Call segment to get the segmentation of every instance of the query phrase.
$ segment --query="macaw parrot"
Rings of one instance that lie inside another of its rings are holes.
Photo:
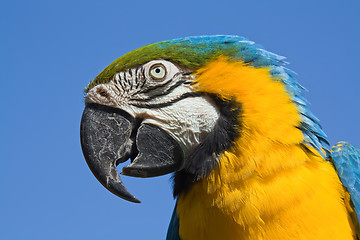
[[[90,169],[102,185],[120,198],[137,203],[141,202],[127,190],[121,180],[116,167],[130,158],[131,163],[122,169],[122,175],[145,178],[173,173],[173,192],[176,203],[167,235],[167,240],[257,239],[359,239],[360,187],[360,150],[349,143],[339,142],[330,151],[326,149],[328,142],[318,120],[311,112],[292,71],[285,67],[284,58],[267,51],[253,42],[238,36],[215,35],[182,38],[147,45],[124,55],[113,62],[100,73],[85,89],[85,107],[81,122],[81,144],[84,156]]]

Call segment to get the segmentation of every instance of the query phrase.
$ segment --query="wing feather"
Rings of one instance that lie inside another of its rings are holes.
[[[176,205],[175,207],[172,216],[169,226],[167,234],[166,240],[181,240],[180,236],[179,235],[179,219],[177,215]]]
[[[356,214],[350,214],[357,230],[358,238],[360,235],[360,229],[358,220],[360,216],[360,149],[351,144],[344,142],[338,142],[331,150],[331,158],[334,165],[338,173],[340,179],[342,183],[346,188],[350,195],[351,200],[350,203],[354,209]]]

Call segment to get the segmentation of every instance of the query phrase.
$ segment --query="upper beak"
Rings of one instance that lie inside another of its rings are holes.
[[[80,134],[82,150],[86,161],[90,169],[103,186],[116,195],[131,202],[140,203],[126,188],[122,182],[116,167],[120,163],[132,158],[132,163],[122,169],[122,174],[130,176],[141,177],[152,177],[162,175],[179,170],[183,164],[184,159],[182,150],[178,143],[169,135],[163,130],[153,125],[147,124],[137,124],[138,121],[122,110],[101,105],[95,104],[86,104],[81,121]]]

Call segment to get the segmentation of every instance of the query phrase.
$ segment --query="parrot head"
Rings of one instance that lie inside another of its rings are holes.
[[[302,89],[292,76],[292,72],[284,67],[284,58],[269,52],[242,37],[217,35],[182,38],[151,44],[135,50],[117,59],[101,72],[86,88],[85,107],[81,122],[81,144],[84,156],[90,169],[103,186],[116,195],[128,201],[139,202],[123,185],[116,166],[130,159],[131,163],[122,169],[122,175],[145,178],[163,175],[174,172],[174,196],[184,192],[195,182],[207,176],[220,163],[220,155],[226,151],[246,145],[251,149],[251,139],[263,136],[272,141],[299,142],[320,150],[322,141],[327,141],[317,119],[312,115],[300,93]],[[284,140],[283,135],[292,135]]]

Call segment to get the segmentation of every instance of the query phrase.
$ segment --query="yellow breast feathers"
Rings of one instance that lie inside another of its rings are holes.
[[[355,233],[344,201],[346,193],[332,165],[321,157],[315,150],[303,144],[303,133],[297,128],[301,120],[296,106],[291,100],[282,83],[272,78],[268,68],[255,68],[241,62],[230,61],[225,58],[219,58],[197,71],[198,90],[217,94],[223,98],[234,98],[242,105],[240,135],[232,149],[223,153],[218,165],[208,177],[194,184],[188,193],[179,196],[177,208],[180,223],[179,232],[183,240],[220,239],[224,240],[245,239],[355,239]]]

